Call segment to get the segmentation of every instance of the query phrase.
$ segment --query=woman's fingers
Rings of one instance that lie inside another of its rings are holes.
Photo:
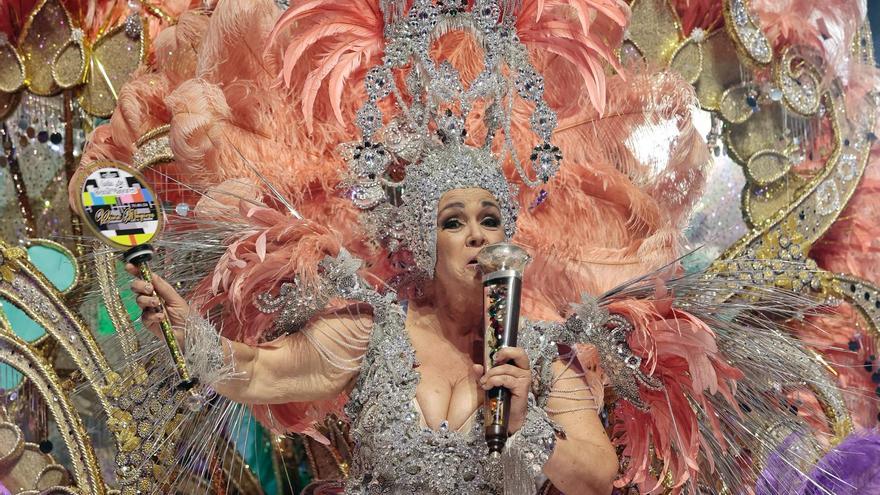
[[[186,305],[185,301],[170,284],[159,275],[153,274],[149,283],[139,278],[132,281],[131,287],[134,292],[147,295],[152,295],[154,291],[168,305],[176,306],[177,305]],[[125,266],[126,271],[136,277],[140,277],[140,270],[134,265],[128,262]]]
[[[136,302],[141,309],[154,308],[158,308],[161,306],[158,298],[153,296],[145,295],[140,295],[136,297]]]
[[[170,284],[161,277],[154,274],[151,280],[157,294],[168,304],[174,305],[181,304],[185,304],[185,301]]]
[[[522,379],[511,375],[498,375],[487,378],[481,387],[485,390],[488,390],[497,387],[502,387],[506,388],[518,396],[518,392],[522,392],[523,387],[526,391],[529,389],[523,386],[524,384]]]
[[[495,353],[494,358],[495,365],[509,362],[513,362],[518,367],[526,370],[530,369],[530,364],[527,355],[523,349],[519,347],[503,347]]]
[[[146,312],[142,315],[142,322],[150,324],[155,323],[157,324],[162,322],[165,318],[164,312],[159,311],[157,312],[152,311]]]
[[[531,376],[530,371],[508,364],[491,367],[485,374],[483,378],[485,379],[493,376],[502,375],[510,375],[516,377],[524,377]]]
[[[496,352],[493,359],[496,365],[488,369],[479,380],[480,385],[485,389],[489,389],[498,386],[503,386],[510,389],[513,385],[513,381],[523,381],[523,383],[530,382],[531,374],[527,353],[521,348],[517,347],[505,347]],[[483,367],[475,364],[474,369],[483,372]]]
[[[488,390],[495,387],[505,387],[518,395],[529,390],[531,382],[529,371],[521,369],[511,365],[502,365],[491,368],[484,376],[480,378],[479,383],[484,390]]]
[[[130,286],[133,293],[144,295],[152,295],[154,290],[153,285],[149,283],[140,279],[136,279],[131,282]]]

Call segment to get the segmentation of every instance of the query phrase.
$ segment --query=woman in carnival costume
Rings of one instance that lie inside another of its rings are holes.
[[[190,420],[208,432],[228,401],[249,404],[257,417],[276,431],[320,435],[312,425],[331,412],[349,421],[354,448],[351,470],[338,489],[348,493],[535,493],[548,482],[565,493],[608,493],[614,485],[643,491],[823,493],[848,484],[833,451],[817,462],[828,438],[801,415],[791,413],[787,394],[810,390],[836,390],[819,359],[785,330],[785,321],[806,319],[818,309],[815,299],[756,282],[733,294],[743,272],[726,265],[687,275],[678,267],[680,226],[700,194],[709,153],[691,123],[692,87],[676,75],[640,66],[620,67],[616,54],[629,14],[622,1],[521,2],[333,2],[316,0],[294,5],[277,19],[276,7],[266,2],[221,2],[210,18],[193,11],[156,40],[159,71],[141,74],[121,92],[119,110],[109,125],[97,130],[84,159],[129,159],[137,136],[167,122],[176,164],[168,173],[199,194],[197,207],[164,238],[168,279],[186,286],[184,299],[164,279],[132,282],[146,327],[154,331],[164,316],[174,322],[190,368],[216,415],[194,414]],[[481,368],[482,290],[474,256],[485,245],[511,239],[527,247],[535,260],[525,275],[520,346],[501,351],[504,366]],[[484,389],[504,386],[513,392],[510,438],[500,461],[488,456],[479,413]],[[634,128],[660,119],[675,122],[676,137],[659,171],[627,150],[622,139]],[[814,274],[815,267],[796,261],[754,260],[751,270]],[[600,419],[606,388],[615,398],[607,437]],[[850,453],[877,447],[873,436],[848,439]],[[605,64],[628,77],[606,81]],[[153,290],[166,301],[162,314]]]

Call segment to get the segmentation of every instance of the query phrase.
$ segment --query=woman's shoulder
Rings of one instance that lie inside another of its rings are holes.
[[[361,338],[371,332],[375,323],[375,313],[371,305],[363,303],[347,303],[327,308],[309,322],[304,329],[313,334],[327,334],[334,338],[342,336],[349,336],[353,338]]]
[[[354,321],[372,324],[375,317],[374,307],[369,304],[361,302],[352,302],[343,304],[328,308],[324,312],[321,316],[321,319],[333,321]]]

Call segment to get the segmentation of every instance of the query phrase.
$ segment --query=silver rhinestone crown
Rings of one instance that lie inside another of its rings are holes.
[[[418,269],[431,275],[435,266],[436,207],[443,192],[456,188],[479,187],[492,192],[501,204],[506,235],[513,236],[516,217],[516,199],[500,167],[501,160],[493,156],[489,149],[499,130],[503,132],[502,159],[509,156],[523,182],[530,187],[540,186],[556,174],[563,156],[550,140],[558,118],[543,99],[544,81],[529,61],[527,51],[516,34],[512,2],[501,0],[476,0],[469,10],[465,0],[415,0],[407,13],[403,1],[381,1],[386,21],[384,63],[370,68],[365,79],[367,100],[357,113],[356,122],[363,140],[342,147],[351,173],[351,198],[358,207],[368,211],[367,223],[390,250],[409,249]],[[437,63],[428,55],[431,43],[444,34],[456,30],[471,33],[484,52],[484,69],[467,85],[459,72],[449,61]],[[526,172],[516,151],[510,129],[514,100],[517,96],[535,105],[529,124],[540,140],[530,155],[531,173]],[[482,148],[464,145],[467,117],[477,101],[485,103],[484,121],[486,132]],[[379,101],[391,97],[397,113],[385,124]],[[392,178],[395,171],[405,170],[405,179],[397,182]]]

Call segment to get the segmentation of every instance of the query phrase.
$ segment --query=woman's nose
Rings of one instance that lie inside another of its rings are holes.
[[[487,241],[486,237],[482,229],[478,226],[474,226],[472,225],[469,230],[468,236],[466,242],[468,247],[479,247],[484,245]]]

